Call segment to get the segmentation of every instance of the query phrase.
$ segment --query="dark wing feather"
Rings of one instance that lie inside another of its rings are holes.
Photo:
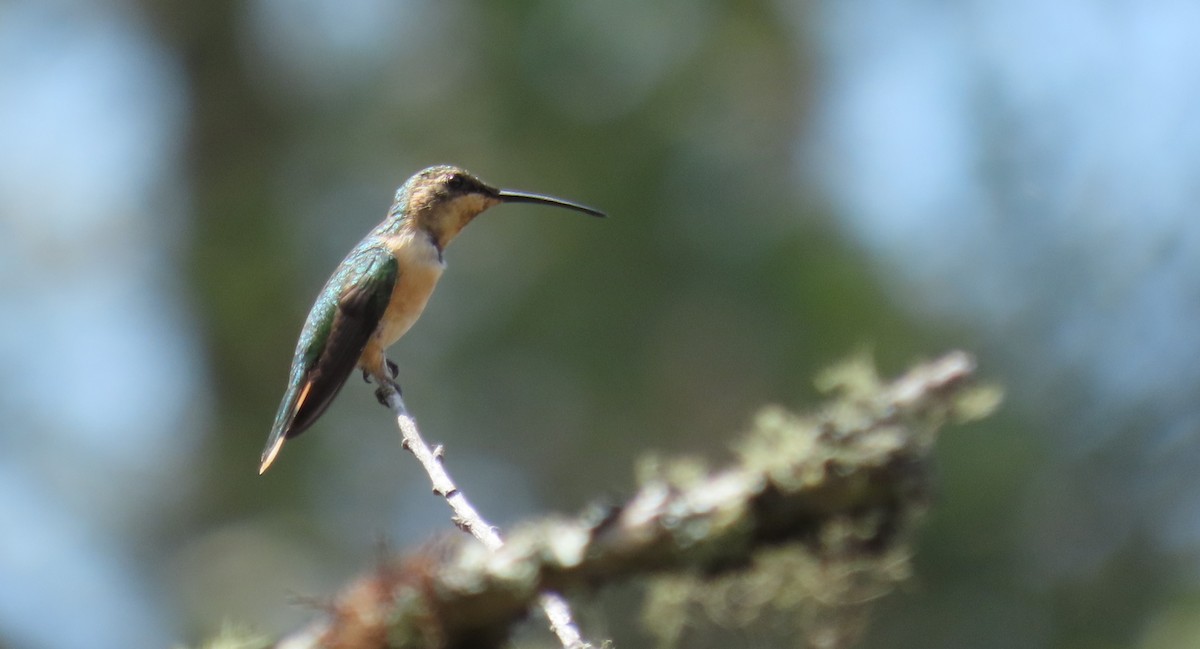
[[[278,412],[262,457],[261,474],[270,465],[284,440],[297,436],[313,424],[326,410],[351,374],[386,310],[398,275],[398,265],[391,252],[380,246],[358,248],[345,259],[328,283],[308,316],[294,355],[288,390]]]

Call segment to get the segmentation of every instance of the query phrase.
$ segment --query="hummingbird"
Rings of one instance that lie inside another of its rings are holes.
[[[386,349],[404,335],[419,318],[445,267],[444,251],[461,230],[482,212],[501,203],[531,203],[561,207],[601,218],[604,212],[579,204],[550,196],[492,187],[459,167],[444,165],[422,169],[399,187],[385,219],[351,250],[324,286],[307,317],[294,352],[286,390],[261,457],[260,476],[274,462],[285,441],[305,431],[322,415],[356,368],[378,385],[394,385],[399,368],[385,356]]]

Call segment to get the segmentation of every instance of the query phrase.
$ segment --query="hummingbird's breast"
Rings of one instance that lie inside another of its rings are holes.
[[[444,269],[444,263],[438,250],[424,232],[405,231],[385,240],[386,245],[398,262],[398,274],[389,303],[376,334],[380,348],[385,349],[406,333],[420,316]]]

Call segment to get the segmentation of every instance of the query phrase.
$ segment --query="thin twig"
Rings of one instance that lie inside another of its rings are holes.
[[[454,513],[453,522],[462,530],[472,535],[491,551],[496,551],[503,547],[504,543],[497,530],[480,515],[454,483],[442,464],[442,448],[431,449],[422,438],[414,419],[408,411],[398,390],[387,383],[377,389],[377,395],[395,414],[402,437],[402,447],[412,453],[421,464],[429,476],[435,494],[444,498]],[[592,645],[584,641],[574,621],[570,607],[566,600],[558,594],[546,592],[539,595],[539,603],[548,619],[550,628],[565,649],[590,649]]]

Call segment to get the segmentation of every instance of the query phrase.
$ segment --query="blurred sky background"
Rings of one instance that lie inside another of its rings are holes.
[[[887,649],[1200,647],[1200,135],[1200,4],[1183,0],[717,2],[704,0],[473,3],[460,0],[10,0],[0,6],[0,325],[0,646],[17,649],[193,646],[231,620],[275,635],[317,615],[294,596],[325,596],[374,560],[379,538],[401,547],[448,530],[447,515],[368,387],[354,380],[313,431],[290,444],[266,477],[255,471],[305,312],[340,257],[383,216],[397,184],[429,163],[460,163],[495,185],[559,195],[608,210],[607,222],[520,205],[488,211],[447,252],[448,269],[423,318],[390,353],[427,438],[447,444],[449,468],[480,508],[501,525],[630,489],[635,461],[647,451],[699,453],[716,461],[761,404],[813,404],[812,375],[831,362],[868,347],[888,373],[956,346],[979,352],[983,374],[1006,385],[1008,405],[992,422],[948,433],[940,447],[941,494],[918,544],[916,579],[882,603],[864,646]],[[583,601],[588,637],[613,636],[621,647],[648,646],[624,591]],[[787,639],[750,636],[746,644],[775,647]]]

